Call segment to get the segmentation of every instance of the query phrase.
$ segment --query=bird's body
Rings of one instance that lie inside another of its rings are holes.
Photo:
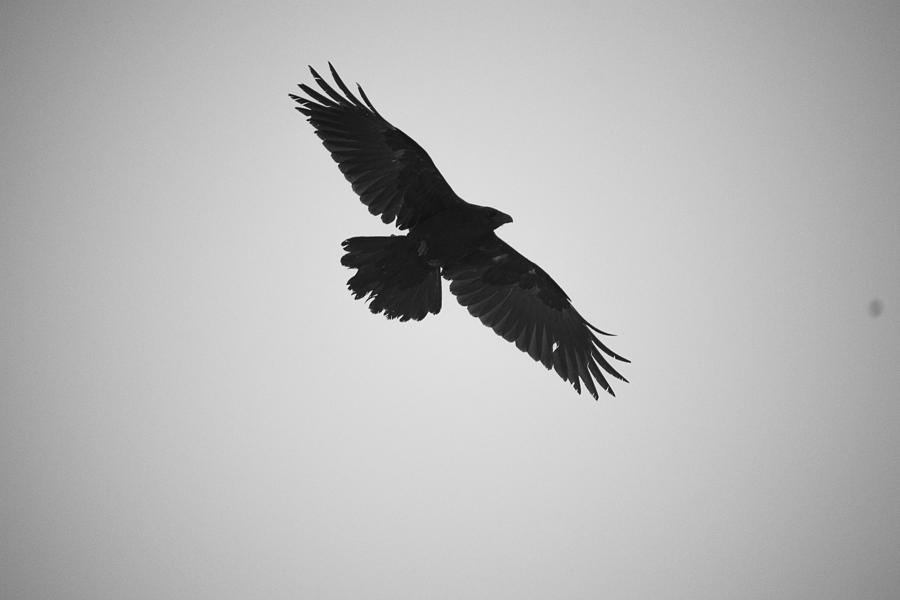
[[[512,221],[502,213],[491,214],[482,207],[461,201],[459,204],[433,215],[410,228],[408,236],[423,243],[423,259],[442,267],[450,265],[468,255],[476,247],[494,236],[493,231],[503,223]]]
[[[625,381],[605,357],[629,362],[606,347],[595,334],[604,334],[577,314],[565,292],[548,274],[500,239],[494,230],[513,219],[496,209],[468,203],[455,194],[426,153],[415,141],[381,117],[358,85],[361,100],[357,100],[330,65],[332,75],[342,94],[333,89],[314,69],[310,69],[323,94],[302,83],[300,87],[312,100],[291,94],[299,106],[364,204],[386,223],[395,222],[406,236],[354,237],[345,241],[342,264],[358,270],[347,285],[358,299],[368,295],[370,311],[402,320],[419,320],[441,309],[441,277],[451,281],[450,291],[471,314],[547,368],[553,368],[580,393],[582,382],[596,399],[595,381],[613,395],[604,373]]]

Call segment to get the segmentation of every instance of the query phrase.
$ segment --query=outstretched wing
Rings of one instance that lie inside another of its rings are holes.
[[[490,239],[459,263],[444,268],[443,276],[451,280],[450,290],[467,310],[500,335],[549,369],[553,367],[562,379],[571,383],[580,394],[582,382],[594,398],[598,397],[594,381],[610,394],[615,395],[605,375],[628,382],[608,361],[609,357],[625,362],[629,361],[613,352],[596,337],[595,333],[608,335],[591,325],[575,310],[566,294],[548,274],[493,234]]]
[[[304,84],[298,85],[309,98],[290,94],[299,105],[296,109],[307,117],[340,169],[371,213],[379,216],[386,224],[395,221],[399,229],[406,229],[441,210],[461,201],[452,190],[425,151],[415,141],[381,117],[358,84],[357,88],[363,101],[358,100],[339,77],[333,66],[329,63],[332,76],[343,95],[336,91],[310,66],[310,71],[324,94]]]

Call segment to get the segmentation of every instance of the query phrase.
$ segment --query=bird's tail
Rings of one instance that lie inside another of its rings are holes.
[[[357,299],[369,295],[370,302],[369,307],[373,314],[383,312],[388,319],[398,318],[402,321],[423,319],[429,312],[437,314],[441,307],[441,286],[439,268],[429,266],[421,259],[417,250],[417,242],[405,236],[384,237],[354,237],[342,242],[345,253],[340,262],[345,266],[357,269],[357,273],[347,281],[348,287]]]

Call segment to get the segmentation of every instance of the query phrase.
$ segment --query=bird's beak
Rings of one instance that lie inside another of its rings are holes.
[[[512,223],[513,221],[512,217],[507,214],[498,211],[498,213],[495,218],[495,223],[496,221],[498,227],[501,225],[508,223]]]

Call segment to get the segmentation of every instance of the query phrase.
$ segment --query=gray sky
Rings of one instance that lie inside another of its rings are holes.
[[[0,9],[0,278],[0,598],[884,598],[900,591],[900,169],[900,4],[853,3],[600,5],[588,2],[511,4],[323,3],[180,4],[6,2]],[[551,273],[590,321],[617,334],[610,346],[633,360],[615,398],[581,396],[475,320],[445,291],[443,312],[414,325],[374,317],[346,291],[340,244],[348,236],[392,233],[365,210],[286,94],[328,60],[364,88],[382,114],[424,146],[461,197],[514,215],[499,235]]]

